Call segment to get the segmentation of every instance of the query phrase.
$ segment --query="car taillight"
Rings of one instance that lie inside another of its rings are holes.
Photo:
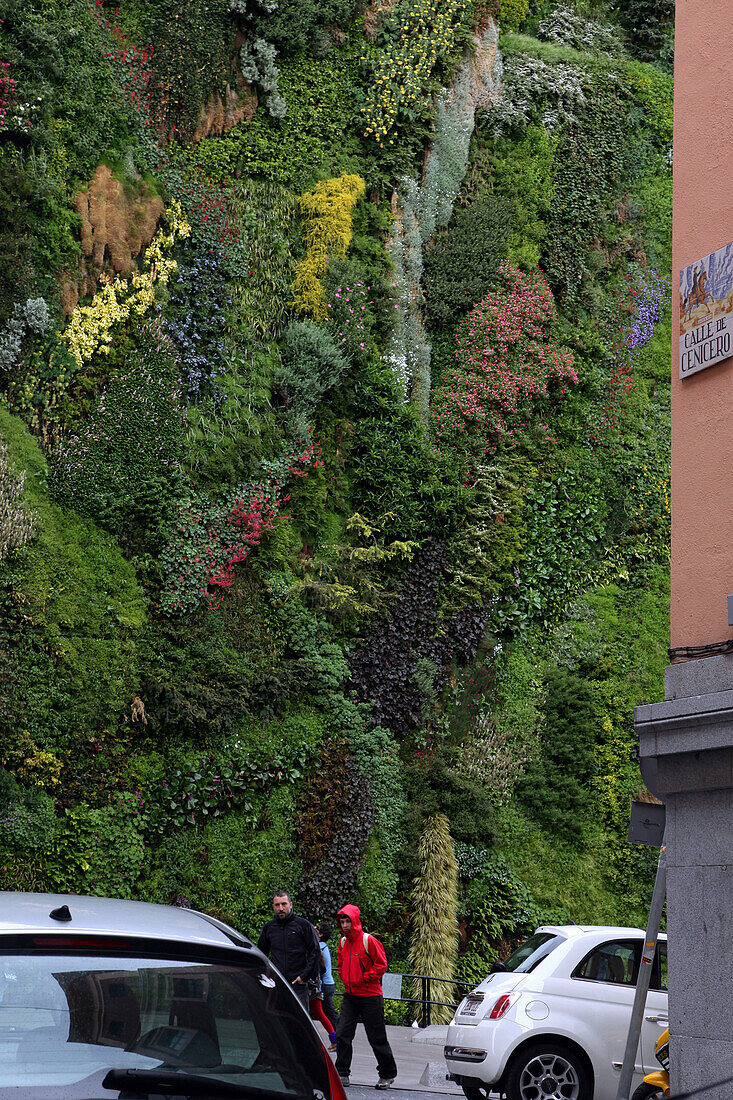
[[[330,1100],[347,1100],[345,1090],[340,1078],[336,1071],[335,1066],[324,1046],[323,1051],[326,1063],[327,1072],[330,1091]]]
[[[494,1004],[488,1016],[488,1020],[499,1020],[504,1016],[512,1004],[517,1000],[518,993],[509,993],[501,996]]]

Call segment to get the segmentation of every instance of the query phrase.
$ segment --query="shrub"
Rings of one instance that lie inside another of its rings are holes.
[[[21,549],[29,543],[33,536],[36,523],[35,517],[23,506],[22,495],[25,473],[16,474],[10,466],[7,449],[0,438],[0,563],[14,551]]]
[[[363,5],[363,0],[258,0],[230,0],[231,10],[237,14],[246,28],[276,44],[279,52],[291,55],[304,52],[314,54],[320,59],[331,49],[330,37],[333,28],[345,28],[349,26]]]
[[[582,840],[585,822],[592,804],[591,786],[595,768],[593,749],[595,728],[598,718],[591,686],[578,676],[564,669],[554,669],[548,672],[540,757],[526,764],[524,777],[517,784],[517,794],[532,816],[546,829],[576,843]]]
[[[178,268],[171,281],[165,316],[166,330],[171,337],[179,357],[185,398],[190,402],[197,402],[214,395],[220,396],[217,381],[226,368],[226,350],[223,332],[226,312],[233,306],[226,285],[226,268],[220,256],[207,250],[196,250],[185,244],[178,261]]]
[[[130,523],[155,536],[171,508],[180,479],[184,426],[177,361],[171,342],[158,322],[142,328],[139,347],[130,358],[126,369],[107,387],[91,417],[78,434],[61,442],[50,455],[50,486],[56,498],[80,513],[97,519],[105,526],[129,539],[126,527]]]
[[[674,0],[625,0],[625,4],[619,5],[620,19],[629,33],[631,50],[644,61],[653,61],[658,60],[667,40],[672,36],[674,24]]]
[[[224,591],[232,587],[235,566],[245,561],[251,549],[259,545],[265,531],[273,529],[279,512],[286,499],[282,490],[287,479],[294,476],[308,477],[308,466],[317,467],[320,461],[311,441],[305,446],[299,441],[276,462],[262,463],[262,475],[259,480],[230,488],[213,501],[205,494],[183,498],[178,503],[169,539],[160,557],[163,584],[160,599],[160,608],[167,615],[195,612],[206,600],[211,609],[218,609]]]
[[[365,136],[370,136],[381,146],[395,142],[391,135],[401,116],[407,120],[422,111],[432,113],[432,94],[431,77],[436,68],[440,69],[450,57],[460,50],[467,36],[465,17],[467,6],[465,0],[448,0],[444,4],[438,0],[400,0],[386,15],[380,28],[382,47],[371,60],[365,53],[361,59],[367,63],[367,90],[365,103],[362,109]]]
[[[29,790],[18,783],[10,772],[0,767],[0,803],[2,807],[0,814],[0,842],[3,847],[8,847],[28,853],[49,851],[53,843],[56,825],[53,800],[42,790]]]
[[[121,26],[116,27],[123,54],[118,60],[124,65],[133,54],[134,46],[129,39],[133,34],[150,49],[150,67],[152,75],[148,90],[150,94],[149,110],[162,136],[177,131],[187,138],[195,131],[200,111],[213,91],[222,92],[230,72],[228,51],[231,43],[231,26],[228,0],[188,0],[184,5],[177,0],[163,0],[153,5],[134,0],[122,13],[131,34],[126,36]]]
[[[526,15],[529,7],[529,0],[499,0],[498,18],[501,29],[506,33],[518,30]]]
[[[281,345],[282,366],[275,372],[274,383],[281,391],[284,396],[289,427],[289,433],[292,438],[306,438],[312,416],[325,394],[339,383],[349,366],[349,359],[328,331],[306,320],[294,320],[284,329]]]
[[[571,7],[560,4],[545,18],[539,21],[538,38],[575,49],[597,51],[612,55],[620,53],[621,47],[617,29],[609,25],[596,22],[575,13]]]
[[[300,210],[304,218],[303,237],[307,252],[306,256],[296,264],[293,288],[295,309],[319,322],[325,319],[327,308],[325,289],[320,281],[327,271],[330,257],[345,256],[352,239],[352,209],[365,190],[364,180],[358,175],[347,175],[334,179],[321,182],[299,199]]]
[[[155,301],[155,284],[165,285],[177,268],[177,261],[166,257],[178,239],[190,236],[190,226],[182,212],[180,204],[175,200],[166,211],[169,231],[159,230],[144,253],[148,270],[133,275],[129,281],[117,278],[97,292],[89,306],[77,305],[62,336],[68,345],[72,355],[80,367],[97,352],[108,354],[112,346],[115,327],[124,323],[131,317],[144,315]]]
[[[339,810],[339,818],[335,836],[315,868],[303,875],[300,889],[303,911],[312,920],[318,919],[319,914],[335,914],[344,903],[343,899],[353,896],[364,853],[373,827],[374,811],[368,783],[352,759],[346,761],[344,793]]]
[[[465,207],[458,207],[449,225],[438,234],[433,244],[428,247],[425,254],[423,283],[428,315],[434,324],[441,325],[450,322],[469,310],[488,290],[506,254],[507,239],[510,229],[510,210],[505,199],[493,195],[489,195]]]
[[[243,46],[240,52],[240,69],[243,77],[251,84],[257,84],[266,95],[267,110],[273,118],[281,118],[286,114],[287,106],[278,89],[278,70],[275,64],[276,47],[262,38],[255,36]]]
[[[500,437],[511,438],[522,406],[548,394],[551,383],[578,382],[571,355],[552,341],[551,336],[556,316],[553,296],[545,279],[539,272],[527,274],[505,263],[499,271],[504,286],[488,294],[458,327],[455,367],[447,373],[434,397],[432,419],[436,436],[441,442],[459,446],[478,458],[492,449]]]

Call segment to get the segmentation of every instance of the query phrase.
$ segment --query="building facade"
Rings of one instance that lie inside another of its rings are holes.
[[[733,87],[733,0],[679,0],[676,7],[673,256],[671,662],[666,671],[664,702],[636,708],[636,722],[645,774],[667,806],[668,928],[672,1092],[695,1088],[733,1076],[733,941],[729,932],[733,905],[733,642],[733,607],[729,618],[728,596],[733,594],[733,206],[733,111],[727,110]],[[731,1100],[733,1083],[703,1093],[712,1100]]]

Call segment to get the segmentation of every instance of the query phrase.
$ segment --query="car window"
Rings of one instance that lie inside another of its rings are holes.
[[[281,978],[253,955],[238,964],[190,959],[111,957],[63,954],[0,953],[0,1096],[11,1086],[19,1097],[43,1096],[44,1100],[66,1097],[72,1084],[74,1097],[99,1097],[101,1080],[109,1070],[172,1070],[247,1086],[254,1094],[290,1100],[318,1091],[329,1094],[324,1054],[311,1023]]]
[[[650,988],[667,992],[667,940],[660,940],[657,944],[651,977]]]
[[[530,971],[553,950],[560,944],[564,942],[564,938],[553,933],[535,933],[511,954],[504,964],[506,970],[521,973],[526,973]]]
[[[622,941],[609,941],[594,948],[574,970],[572,977],[601,982],[625,985],[635,985],[637,977],[641,948],[641,940],[624,940]]]

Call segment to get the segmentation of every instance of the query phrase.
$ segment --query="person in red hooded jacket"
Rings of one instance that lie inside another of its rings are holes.
[[[375,1088],[382,1089],[390,1088],[397,1074],[396,1062],[387,1037],[381,979],[387,968],[387,960],[383,946],[377,938],[363,931],[358,907],[348,904],[338,912],[338,922],[342,933],[337,956],[339,973],[345,989],[342,1001],[339,1023],[337,1027],[337,1046],[336,1069],[344,1085],[348,1085],[352,1056],[353,1040],[359,1019],[363,1022],[368,1040],[376,1057],[379,1080]]]

